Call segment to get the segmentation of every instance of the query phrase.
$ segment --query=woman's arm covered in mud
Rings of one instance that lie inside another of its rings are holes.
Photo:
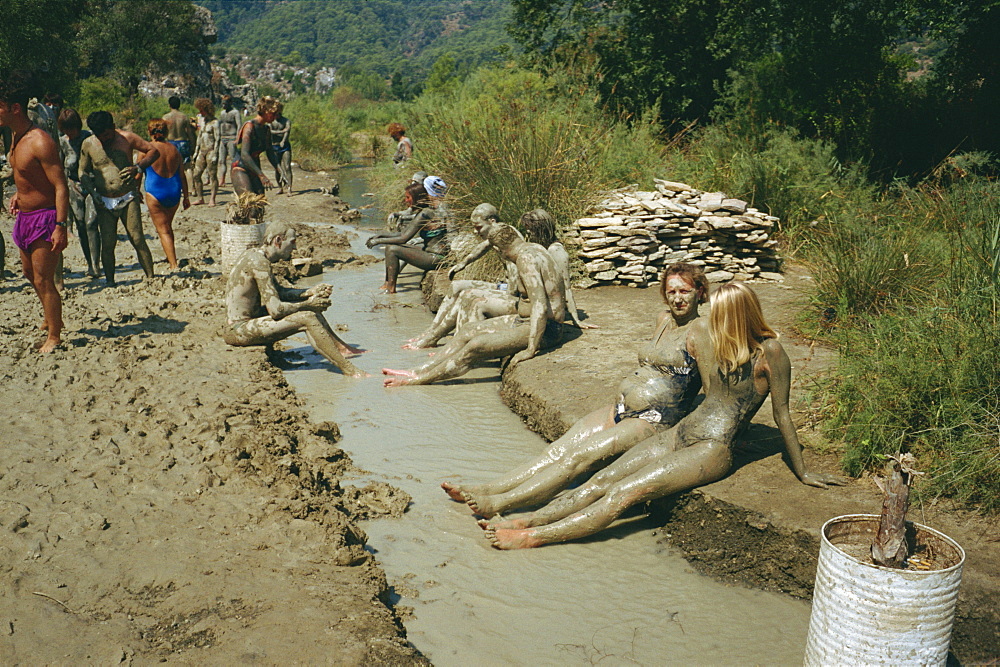
[[[472,263],[485,255],[492,246],[488,241],[483,241],[474,249],[460,261],[448,270],[448,275],[449,279],[453,279],[458,272],[465,269]]]
[[[414,217],[407,227],[396,236],[376,235],[370,238],[365,242],[368,249],[378,245],[392,244],[397,245],[404,245],[417,235],[424,225],[432,219],[431,214],[424,214],[430,209],[425,209]]]
[[[776,339],[766,339],[763,344],[767,367],[768,379],[773,411],[773,418],[781,433],[792,470],[802,483],[821,488],[826,488],[830,485],[843,485],[847,481],[839,476],[822,473],[813,473],[806,470],[802,454],[802,448],[790,413],[789,402],[791,379],[791,367],[789,359],[781,344]]]

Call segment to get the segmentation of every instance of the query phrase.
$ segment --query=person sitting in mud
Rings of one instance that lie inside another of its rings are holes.
[[[527,548],[589,536],[607,527],[629,507],[706,484],[723,478],[731,470],[733,444],[770,393],[774,415],[793,471],[802,483],[821,488],[846,483],[840,476],[807,471],[803,461],[802,450],[788,407],[791,372],[790,362],[775,333],[765,322],[756,293],[743,283],[731,283],[718,288],[712,295],[710,316],[695,321],[687,335],[687,352],[696,360],[705,390],[705,401],[673,427],[633,448],[578,487],[524,517],[479,522],[493,546],[499,549]]]
[[[214,207],[217,203],[217,195],[219,186],[218,171],[218,164],[222,140],[219,127],[219,122],[215,117],[215,106],[208,98],[197,98],[194,103],[203,119],[203,125],[198,134],[194,158],[194,168],[192,176],[194,194],[196,198],[192,205],[205,205],[203,193],[204,188],[203,177],[207,173],[210,189],[210,196],[209,205]]]
[[[393,232],[398,232],[404,227],[408,225],[419,212],[411,205],[405,209],[391,213],[387,216],[386,231]],[[427,175],[425,172],[419,171],[412,174],[410,182],[406,185],[418,184],[422,184]]]
[[[100,231],[101,265],[108,285],[115,285],[115,251],[117,243],[117,225],[119,218],[123,221],[127,235],[136,252],[139,263],[147,279],[153,276],[153,260],[143,232],[139,196],[139,175],[160,157],[159,151],[151,144],[130,131],[116,130],[112,115],[106,111],[95,111],[88,116],[87,124],[93,135],[82,141],[79,160],[79,174],[82,187],[86,191],[96,192],[97,221]],[[138,163],[133,164],[133,152],[145,154]]]
[[[397,278],[404,261],[426,271],[438,268],[443,262],[449,251],[449,242],[446,225],[435,217],[434,209],[430,208],[427,192],[422,185],[412,184],[405,189],[405,203],[416,211],[408,226],[396,236],[379,234],[370,238],[365,242],[368,249],[378,245],[385,245],[385,281],[381,288],[382,293],[396,294]],[[406,244],[418,234],[423,242],[423,248]]]
[[[556,346],[561,341],[561,323],[567,314],[563,280],[550,254],[540,245],[526,242],[514,228],[485,215],[478,215],[473,220],[478,233],[486,238],[505,260],[513,262],[517,267],[519,301],[517,313],[470,324],[458,330],[450,343],[429,362],[413,370],[384,369],[386,387],[410,384],[424,384],[458,377],[487,360],[511,357],[508,368],[537,355],[540,349]]]
[[[256,116],[242,125],[237,138],[237,157],[232,166],[232,179],[234,194],[238,195],[248,191],[257,194],[264,194],[266,189],[274,186],[264,173],[260,159],[261,154],[265,154],[272,166],[277,164],[277,157],[274,151],[270,128],[270,124],[275,120],[278,110],[278,101],[274,97],[264,96],[258,102]]]
[[[701,268],[686,263],[677,263],[665,268],[660,281],[660,293],[667,308],[658,316],[652,340],[638,350],[639,368],[623,380],[614,402],[597,409],[577,421],[541,455],[490,483],[469,486],[443,482],[441,487],[455,500],[467,503],[479,515],[489,517],[515,509],[547,502],[579,476],[598,464],[619,455],[673,426],[690,411],[702,384],[696,363],[686,349],[686,340],[690,326],[701,316],[699,306],[708,300],[708,282]]]
[[[272,222],[266,227],[264,245],[243,251],[228,276],[226,291],[228,322],[223,338],[227,344],[234,346],[248,346],[267,345],[304,331],[314,349],[346,375],[354,377],[368,377],[367,373],[357,368],[344,357],[348,354],[358,354],[362,351],[352,347],[340,339],[332,329],[322,313],[330,306],[331,285],[321,284],[305,290],[280,287],[275,280],[271,263],[290,259],[296,244],[295,230],[285,222]]]
[[[469,323],[481,321],[493,317],[516,313],[518,298],[516,291],[517,280],[516,265],[505,260],[506,282],[498,284],[479,280],[454,280],[454,275],[486,254],[492,246],[484,237],[484,241],[447,272],[451,283],[451,294],[444,299],[430,327],[424,332],[403,345],[403,349],[421,349],[435,346],[444,336]],[[582,329],[597,327],[591,324],[583,324],[579,319],[570,281],[569,257],[563,245],[556,240],[555,223],[551,216],[542,209],[536,209],[523,215],[520,220],[527,241],[547,247],[563,279],[568,313],[574,325]],[[491,204],[481,204],[473,211],[472,218],[486,217],[499,223],[499,213]],[[489,228],[473,225],[481,231]]]

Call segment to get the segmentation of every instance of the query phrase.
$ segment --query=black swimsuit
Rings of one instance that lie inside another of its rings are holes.
[[[701,377],[698,372],[696,360],[685,350],[680,349],[684,364],[674,366],[658,366],[659,375],[649,377],[641,385],[630,390],[629,394],[633,400],[640,396],[645,399],[646,407],[629,410],[625,403],[625,395],[620,396],[613,421],[617,423],[626,418],[638,418],[657,425],[672,426],[690,411],[692,403],[701,388]]]

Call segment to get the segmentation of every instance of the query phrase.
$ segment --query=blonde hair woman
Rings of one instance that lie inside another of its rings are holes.
[[[522,518],[480,523],[496,549],[526,548],[588,536],[607,527],[629,507],[719,480],[731,470],[733,444],[770,393],[774,417],[782,436],[793,471],[802,483],[818,487],[845,483],[839,476],[807,472],[803,462],[801,448],[788,408],[791,375],[790,362],[775,333],[765,322],[756,293],[740,282],[720,286],[712,295],[710,316],[694,322],[687,339],[688,352],[696,359],[706,395],[702,404],[672,428],[630,450],[583,485]]]

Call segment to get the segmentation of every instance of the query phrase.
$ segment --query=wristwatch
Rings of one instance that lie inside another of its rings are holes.
[[[57,226],[66,228],[65,227],[67,226],[67,222],[65,221],[56,221],[54,224]]]

